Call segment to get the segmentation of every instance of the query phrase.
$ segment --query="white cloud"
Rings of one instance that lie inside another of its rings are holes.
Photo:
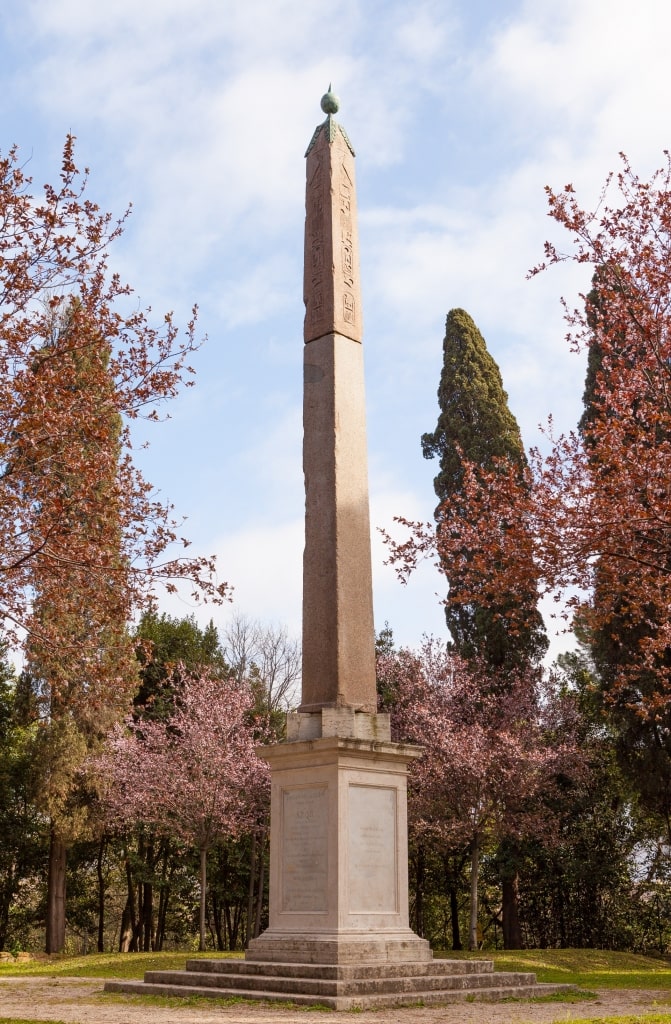
[[[620,148],[628,151],[635,167],[655,166],[668,139],[668,61],[666,51],[671,15],[658,1],[568,0],[563,4],[471,4],[464,1],[343,0],[335,15],[303,0],[190,0],[27,0],[12,17],[3,85],[23,134],[33,148],[39,182],[49,141],[74,130],[84,160],[93,166],[92,196],[118,212],[132,198],[136,210],[113,263],[156,308],[187,310],[192,299],[201,301],[201,327],[211,338],[198,360],[202,376],[148,457],[147,476],[191,513],[199,550],[219,549],[223,575],[237,584],[235,609],[300,628],[302,489],[299,410],[302,315],[303,152],[321,115],[319,99],[331,78],[343,101],[341,118],[357,150],[360,203],[374,526],[388,524],[396,513],[430,519],[434,501],[429,467],[420,460],[419,434],[434,424],[444,316],[452,306],[464,306],[474,317],[501,367],[512,406],[529,441],[550,409],[567,426],[576,420],[582,388],[582,363],[568,354],[558,295],[572,299],[586,283],[579,272],[563,268],[525,282],[553,225],[547,218],[543,186],[574,182],[580,202],[592,203]],[[442,579],[426,568],[404,589],[395,582],[374,532],[376,617],[389,620],[403,642],[443,628]]]

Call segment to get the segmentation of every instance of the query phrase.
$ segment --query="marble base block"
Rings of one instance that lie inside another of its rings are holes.
[[[288,735],[308,737],[260,749],[271,768],[270,899],[268,930],[250,942],[246,955],[249,960],[275,962],[331,963],[424,961],[432,957],[427,943],[411,932],[408,917],[407,838],[407,765],[422,752],[414,746],[389,742],[389,716],[366,715],[344,708],[324,708],[320,714],[295,714]]]

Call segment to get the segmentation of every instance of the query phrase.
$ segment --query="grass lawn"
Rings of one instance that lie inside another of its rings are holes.
[[[436,953],[436,957],[459,958],[481,958],[494,960],[496,970],[527,971],[536,973],[539,981],[570,983],[590,992],[600,988],[659,989],[659,1012],[597,1019],[592,1017],[582,1018],[572,1024],[671,1024],[671,958],[652,957],[598,950],[531,950],[527,951],[500,951],[477,953]],[[81,977],[141,979],[147,969],[183,969],[187,958],[199,957],[214,958],[241,957],[242,953],[230,954],[170,952],[165,953],[113,954],[91,954],[87,956],[43,956],[35,960],[0,964],[0,980],[14,976]],[[28,1020],[0,1017],[0,1024],[48,1024],[36,1018]],[[106,999],[131,999],[110,994]],[[184,1000],[175,998],[174,1005],[185,1005]],[[164,997],[156,997],[158,1005],[164,1005]],[[664,1004],[669,1004],[670,1010],[665,1013]],[[274,1004],[276,1010],[282,1005]],[[141,997],[150,1001],[152,997]]]
[[[613,988],[667,989],[671,1000],[671,957],[658,958],[626,953],[598,950],[552,950],[498,951],[475,953],[435,952],[436,957],[457,958],[482,958],[494,960],[495,970],[506,971],[528,971],[536,973],[539,982],[554,982],[575,984],[582,989]]]
[[[12,963],[0,963],[0,979],[11,976],[88,977],[132,979],[142,979],[145,971],[159,969],[168,970],[183,969],[187,959],[202,957],[209,958],[241,958],[243,953],[203,953],[179,952],[108,954],[93,953],[86,956],[42,956],[38,959]],[[6,1023],[0,1017],[0,1024]]]
[[[571,1024],[671,1024],[671,1014],[664,1013],[660,1014],[655,1014],[631,1015],[603,1018],[583,1018],[571,1020]],[[553,1024],[562,1024],[562,1021],[558,1021]]]
[[[597,950],[552,950],[496,951],[477,953],[436,952],[436,957],[459,958],[482,958],[494,960],[495,970],[535,972],[540,982],[564,982],[577,985],[580,989],[618,988],[668,989],[671,1004],[671,958],[651,957],[634,954]],[[108,954],[93,953],[86,956],[42,956],[38,959],[18,962],[0,963],[0,978],[18,975],[142,979],[147,969],[183,969],[187,959],[199,957],[212,958],[242,957],[243,953],[195,953],[183,952]]]

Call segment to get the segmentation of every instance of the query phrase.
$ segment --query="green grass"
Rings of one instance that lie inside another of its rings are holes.
[[[225,997],[217,998],[203,997],[191,995],[179,996],[148,995],[116,993],[101,993],[95,1001],[106,1004],[137,1005],[164,1008],[199,1007],[203,1008],[226,1007],[242,1004],[246,1001],[239,997]]]
[[[214,997],[186,996],[169,996],[119,993],[101,993],[97,998],[97,1002],[108,1003],[130,1004],[168,1008],[195,1007],[207,1008],[218,1007],[230,1007],[238,1005],[257,1006],[261,1003],[275,1009],[290,1009],[295,1012],[315,1012],[330,1013],[334,1011],[320,1003],[307,1006],[298,1005],[289,1001],[251,1000],[235,996],[218,998]]]
[[[556,992],[546,995],[534,997],[530,1000],[522,1000],[537,1003],[575,1003],[598,999],[598,993],[592,991],[581,989],[570,989],[572,990]],[[502,1002],[516,1002],[523,1001],[516,997],[508,997],[500,1000]]]
[[[177,970],[185,968],[186,959],[201,958],[241,958],[243,953],[210,953],[170,952],[166,953],[90,954],[86,956],[60,956],[42,957],[36,960],[11,963],[0,963],[0,979],[11,976],[86,977],[129,979],[143,979],[145,970]]]
[[[614,988],[671,989],[671,959],[600,950],[554,950],[496,951],[478,953],[452,952],[436,952],[436,957],[455,958],[481,958],[494,960],[495,970],[534,972],[540,982],[569,983],[585,989]]]
[[[664,1013],[662,1014],[652,1013],[654,1014],[630,1015],[602,1018],[583,1018],[571,1020],[571,1024],[671,1024],[671,1014]],[[555,1024],[565,1024],[565,1017],[552,1023]]]

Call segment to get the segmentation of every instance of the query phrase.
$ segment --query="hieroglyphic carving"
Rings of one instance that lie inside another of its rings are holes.
[[[353,157],[355,156],[355,152],[344,128],[329,115],[326,120],[316,127],[310,142],[305,153],[306,158],[314,147],[320,135],[325,135],[330,143],[334,142],[339,132]]]
[[[324,303],[325,242],[323,226],[325,209],[323,190],[323,179],[327,170],[320,154],[315,153],[313,172],[309,175],[306,208],[305,273],[306,330],[319,330],[325,313]]]
[[[356,341],[362,341],[360,314],[353,155],[350,145],[336,121],[322,126],[314,136],[308,152],[306,211],[304,296],[306,308],[305,341],[310,341],[329,333],[340,333]]]
[[[342,316],[345,323],[352,325],[356,324],[356,305],[353,292],[355,283],[355,262],[353,231],[352,206],[353,184],[344,163],[341,164],[340,202],[341,257],[342,281],[344,289],[343,296]]]

